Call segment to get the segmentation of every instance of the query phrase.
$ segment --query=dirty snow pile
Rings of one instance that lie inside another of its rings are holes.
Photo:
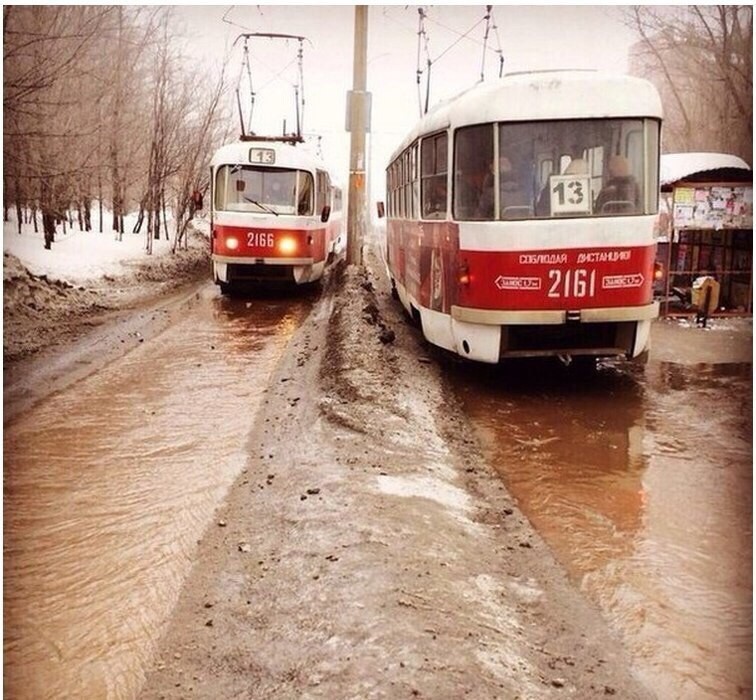
[[[146,255],[146,233],[131,234],[137,216],[125,217],[125,232],[120,242],[108,224],[100,234],[97,216],[92,217],[93,231],[80,231],[77,225],[64,234],[59,229],[50,250],[45,249],[41,226],[36,234],[32,223],[22,223],[20,234],[14,211],[9,211],[10,220],[3,223],[3,349],[6,362],[20,359],[61,341],[75,337],[85,328],[96,323],[96,316],[107,310],[120,309],[209,272],[207,235],[210,230],[206,220],[196,219],[191,223],[188,249],[171,253],[172,242],[164,237],[153,241],[153,254]],[[111,215],[106,211],[102,223],[113,221]]]

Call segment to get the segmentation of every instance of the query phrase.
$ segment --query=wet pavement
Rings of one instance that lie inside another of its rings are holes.
[[[6,698],[92,697],[133,698],[144,680],[144,670],[193,561],[196,544],[235,478],[245,468],[248,433],[263,398],[267,379],[313,300],[311,295],[270,298],[226,299],[208,287],[180,323],[87,379],[45,401],[4,427],[4,650]]]
[[[523,510],[577,584],[601,610],[630,653],[636,674],[660,699],[751,697],[752,677],[752,364],[688,365],[653,361],[640,373],[620,363],[602,365],[595,374],[568,370],[556,364],[525,361],[501,368],[457,366],[448,374],[484,446],[484,451]]]
[[[138,692],[158,640],[193,561],[196,543],[246,461],[250,428],[261,405],[269,376],[314,300],[310,297],[227,299],[206,289],[178,324],[104,369],[23,413],[5,426],[4,553],[5,693],[12,698],[90,697],[131,698]],[[554,363],[521,362],[504,368],[452,365],[447,372],[496,469],[523,510],[580,587],[599,608],[630,652],[637,674],[661,699],[750,697],[752,646],[752,364],[680,364],[661,352],[642,374],[609,362],[594,373],[569,371]]]

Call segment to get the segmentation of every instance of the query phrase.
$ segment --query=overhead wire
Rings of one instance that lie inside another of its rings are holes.
[[[479,24],[484,21],[484,19],[480,19],[463,34],[460,35],[456,30],[454,33],[458,34],[458,39],[445,49],[434,61],[437,62],[450,50],[455,46],[463,39],[467,38],[478,43],[476,40],[472,39],[468,36],[473,30],[477,28]]]
[[[274,69],[256,55],[252,55],[252,60],[258,63],[274,75],[255,92],[253,82],[249,48],[248,43],[249,37],[245,35],[239,35],[244,37],[242,63],[236,89],[237,103],[241,121],[242,135],[245,134],[243,111],[241,103],[240,88],[243,74],[246,70],[250,94],[250,109],[246,132],[252,133],[251,129],[252,119],[256,97],[272,83],[278,79],[294,88],[297,134],[300,138],[303,128],[305,104],[303,60],[303,49],[304,37],[287,37],[287,43],[289,38],[297,38],[299,46],[295,57],[279,70]],[[297,76],[295,82],[283,77],[285,72],[297,61]]]
[[[483,19],[479,20],[472,28],[463,34],[461,34],[458,30],[451,28],[428,15],[426,15],[429,22],[438,26],[456,35],[461,39],[466,38],[470,41],[482,46],[482,42],[473,37],[467,36],[475,27],[483,21]],[[488,51],[496,52],[496,49],[489,48]]]

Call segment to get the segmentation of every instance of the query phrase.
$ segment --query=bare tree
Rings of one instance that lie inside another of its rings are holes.
[[[103,202],[110,203],[113,216],[112,227],[119,240],[124,233],[124,216],[138,208],[147,221],[148,253],[161,231],[170,239],[169,209],[175,217],[174,252],[185,234],[186,222],[193,214],[191,194],[208,186],[203,179],[209,157],[221,137],[223,75],[211,80],[188,67],[177,52],[171,35],[170,8],[74,6],[4,6],[4,92],[3,97],[4,217],[15,214],[19,232],[25,219],[37,224],[36,212],[40,212],[46,247],[51,247],[59,227],[64,232],[73,226],[91,231],[95,199],[99,210],[99,229],[103,230]]]
[[[219,131],[227,121],[220,114],[220,102],[225,92],[225,72],[222,72],[213,88],[203,100],[203,83],[199,80],[187,83],[193,87],[188,100],[196,104],[196,108],[188,114],[194,117],[194,123],[186,123],[179,139],[179,165],[176,175],[174,219],[175,217],[175,235],[173,245],[174,252],[181,243],[187,244],[186,231],[189,223],[197,211],[200,200],[209,188],[206,165],[210,159],[214,145],[219,141]]]
[[[4,34],[4,154],[7,163],[11,163],[16,186],[14,194],[20,226],[22,207],[40,208],[46,248],[50,248],[55,238],[56,222],[63,220],[70,188],[68,181],[77,174],[69,155],[82,148],[82,141],[89,131],[96,128],[77,107],[75,86],[82,76],[82,71],[95,38],[102,30],[111,9],[88,7],[38,7],[6,7]]]
[[[720,6],[638,7],[631,8],[624,13],[626,22],[638,33],[639,41],[631,51],[631,71],[654,82],[659,90],[665,107],[665,151],[722,151],[737,154],[752,163],[753,115],[752,78],[753,14],[751,6]]]

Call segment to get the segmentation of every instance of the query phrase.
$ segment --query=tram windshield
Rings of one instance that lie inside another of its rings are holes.
[[[239,165],[224,165],[217,169],[215,183],[215,209],[223,211],[282,214],[308,216],[313,214],[314,203],[312,174],[306,171],[280,168]]]
[[[639,215],[656,213],[658,206],[658,169],[659,123],[652,119],[594,119],[475,125],[458,129],[455,134],[454,153],[454,218],[465,220],[495,220]]]

